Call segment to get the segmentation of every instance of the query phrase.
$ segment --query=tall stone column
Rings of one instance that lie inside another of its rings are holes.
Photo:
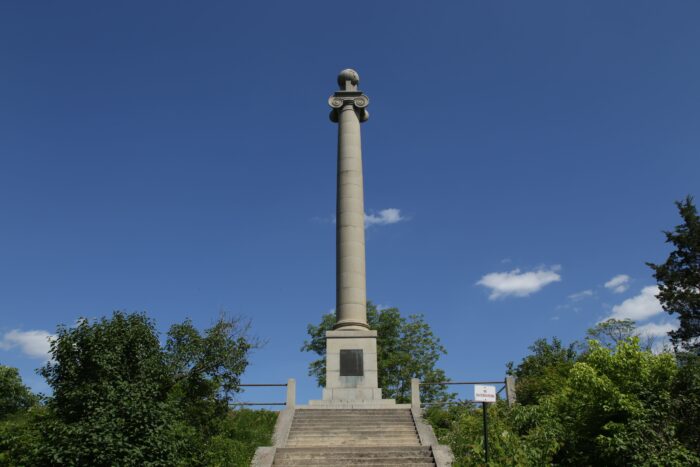
[[[359,77],[355,70],[345,69],[338,76],[339,91],[329,98],[331,109],[331,120],[338,123],[337,199],[336,214],[336,322],[334,330],[362,330],[368,328],[366,314],[366,285],[363,184],[360,123],[368,119],[367,106],[370,100],[358,89]]]
[[[333,330],[326,332],[326,385],[323,391],[323,400],[309,403],[325,407],[379,407],[393,406],[395,401],[382,399],[382,392],[378,385],[377,350],[377,331],[369,329],[366,313],[365,251],[363,186],[360,123],[368,119],[367,106],[370,100],[358,89],[359,75],[353,70],[348,69],[342,71],[338,77],[339,90],[329,98],[332,121],[338,123],[337,213],[336,222],[337,277],[336,282],[336,322]]]

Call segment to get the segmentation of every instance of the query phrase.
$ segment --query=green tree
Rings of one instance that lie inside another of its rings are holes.
[[[657,355],[640,347],[638,337],[621,342],[613,349],[606,348],[595,341],[589,341],[589,349],[572,368],[566,383],[559,392],[544,400],[542,406],[555,408],[553,412],[563,427],[561,445],[554,461],[565,465],[607,465],[611,466],[648,465],[681,466],[700,465],[700,460],[679,442],[672,413],[672,388],[677,371],[673,355],[666,353]]]
[[[672,244],[675,248],[664,263],[660,264],[646,263],[654,270],[654,274],[659,286],[659,292],[657,296],[665,311],[672,315],[677,315],[679,320],[679,328],[669,333],[674,346],[680,350],[689,350],[700,354],[700,219],[692,197],[688,196],[684,201],[675,203],[683,220],[682,224],[676,226],[673,231],[665,231],[666,242]]]
[[[619,342],[628,340],[636,335],[635,328],[636,330],[635,322],[630,319],[608,319],[608,320],[598,323],[593,327],[587,330],[587,336],[591,339],[596,341],[608,348],[615,348]]]
[[[417,314],[403,317],[397,308],[379,309],[369,301],[367,307],[367,318],[370,329],[378,330],[377,347],[379,376],[379,386],[384,390],[384,397],[393,398],[400,402],[410,402],[410,378],[417,378],[424,382],[434,382],[447,381],[444,371],[436,367],[438,359],[447,352],[422,316]],[[307,329],[310,339],[304,342],[302,350],[316,353],[321,357],[309,364],[309,375],[314,376],[320,386],[325,386],[325,354],[326,350],[325,333],[333,328],[335,316],[332,312],[322,316],[321,322],[317,325],[308,325]],[[452,398],[444,386],[436,385],[421,386],[421,401],[427,402]]]
[[[672,388],[673,398],[673,410],[677,423],[677,431],[679,439],[684,443],[687,448],[693,450],[700,458],[700,356],[689,353],[676,354],[679,361],[678,371]]]
[[[48,465],[177,465],[185,446],[185,439],[179,439],[178,420],[168,397],[172,382],[153,322],[143,314],[115,312],[111,318],[92,322],[81,320],[76,327],[59,326],[56,339],[51,344],[52,361],[40,370],[53,390],[53,396],[47,404],[52,414],[42,426],[46,442],[42,462]]]
[[[489,407],[489,439],[492,465],[633,466],[700,466],[698,452],[700,400],[700,368],[697,360],[677,366],[674,355],[669,353],[655,354],[641,347],[637,336],[619,341],[612,349],[590,339],[585,352],[576,355],[571,346],[566,347],[554,340],[552,344],[543,339],[537,341],[518,368],[530,382],[531,387],[547,389],[529,393],[536,395],[526,405],[516,404],[511,408],[502,401]],[[440,440],[451,445],[459,466],[483,465],[483,440],[480,411],[469,406],[448,409],[430,409],[428,416]],[[568,369],[564,372],[557,371],[563,366]],[[540,378],[547,382],[532,382]],[[688,358],[699,358],[685,353]]]
[[[39,398],[35,395],[24,385],[17,369],[0,364],[0,420],[15,413],[26,410],[34,406],[38,403]]]
[[[560,428],[551,414],[546,414],[536,406],[521,406],[509,407],[506,401],[502,400],[488,406],[489,466],[538,466],[551,465],[553,457],[559,447],[557,441],[561,437]],[[482,412],[482,407],[462,406],[454,406],[449,408],[431,407],[425,413],[426,419],[432,424],[440,443],[449,445],[455,457],[455,466],[483,466],[485,458]]]
[[[40,434],[37,427],[37,420],[45,413],[44,409],[39,403],[39,397],[31,392],[23,383],[17,369],[0,364],[0,466],[33,465],[36,453],[40,445]]]
[[[524,358],[518,366],[514,368],[513,361],[507,364],[508,374],[516,376],[516,392],[518,402],[522,404],[537,404],[542,397],[558,392],[568,377],[569,372],[578,358],[576,349],[577,343],[573,343],[568,346],[564,346],[559,338],[553,337],[551,344],[545,339],[538,339],[529,348],[532,353]]]
[[[162,348],[154,323],[143,314],[115,312],[112,317],[93,321],[81,320],[76,327],[61,326],[51,347],[52,359],[41,371],[54,391],[47,405],[49,412],[40,425],[43,436],[43,445],[37,464],[42,465],[88,465],[92,466],[123,465],[205,465],[208,453],[218,445],[212,441],[221,433],[229,413],[227,404],[233,394],[239,390],[240,376],[248,364],[247,355],[253,344],[247,340],[240,321],[220,319],[202,334],[189,321],[173,326],[168,334],[166,345]]]
[[[240,377],[248,365],[248,356],[251,350],[261,345],[257,340],[249,336],[250,323],[240,318],[227,319],[221,315],[216,323],[202,334],[193,325],[189,319],[182,323],[173,325],[168,332],[164,355],[172,381],[172,392],[188,422],[205,436],[214,434],[218,428],[218,423],[227,416],[232,396],[240,390]]]

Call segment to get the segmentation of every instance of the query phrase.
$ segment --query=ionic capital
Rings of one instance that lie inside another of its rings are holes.
[[[360,91],[338,91],[328,98],[329,106],[332,108],[330,116],[331,121],[336,122],[338,121],[338,112],[346,106],[350,105],[355,109],[361,122],[367,121],[369,117],[369,114],[366,108],[369,104],[369,98]]]

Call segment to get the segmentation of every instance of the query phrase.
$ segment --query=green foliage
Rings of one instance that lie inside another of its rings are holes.
[[[221,425],[219,433],[211,438],[205,455],[203,464],[209,466],[249,466],[257,446],[272,445],[272,435],[277,418],[278,412],[262,410],[250,410],[242,409],[230,412]]]
[[[45,465],[176,465],[185,446],[185,439],[181,438],[176,414],[168,396],[173,383],[153,322],[144,315],[115,312],[111,319],[104,318],[93,323],[83,319],[73,328],[61,326],[51,348],[53,359],[40,371],[54,391],[48,404],[51,414],[42,427],[45,439],[42,460]]]
[[[54,391],[44,407],[36,405],[36,398],[22,384],[15,370],[0,366],[0,382],[8,415],[0,423],[0,466],[26,466],[79,465],[102,466],[122,465],[147,466],[248,465],[256,446],[269,443],[277,413],[262,411],[231,411],[228,407],[229,400],[239,389],[241,375],[248,364],[248,353],[258,344],[247,336],[248,324],[238,319],[219,318],[212,327],[200,333],[189,320],[171,327],[165,345],[161,347],[154,323],[143,314],[115,312],[112,317],[92,322],[83,319],[74,327],[61,326],[51,347],[52,359],[40,371]]]
[[[517,377],[516,387],[517,399],[522,404],[537,404],[542,397],[553,394],[559,390],[566,379],[577,358],[576,343],[573,343],[567,347],[563,346],[561,341],[555,337],[550,345],[546,339],[538,339],[529,348],[532,353],[524,358],[520,364],[514,368],[512,361],[508,365],[508,373]]]
[[[0,466],[39,466],[38,453],[42,444],[40,428],[42,420],[46,417],[46,408],[36,405],[27,410],[17,412],[0,421]]]
[[[0,420],[21,411],[24,411],[36,405],[39,399],[23,384],[21,378],[17,369],[15,368],[0,365]]]
[[[562,446],[554,460],[565,465],[694,465],[698,460],[679,443],[675,435],[673,421],[669,415],[671,406],[671,389],[676,373],[674,357],[669,354],[656,355],[639,347],[638,339],[634,338],[620,343],[614,349],[609,349],[594,341],[589,342],[589,350],[571,369],[570,376],[559,392],[551,397],[550,401],[563,428]]]
[[[591,339],[596,341],[606,347],[611,349],[616,347],[618,343],[628,340],[636,335],[635,328],[635,322],[630,319],[608,319],[608,320],[598,323],[587,331],[587,336]]]
[[[700,358],[687,353],[682,359],[668,353],[656,354],[640,346],[638,338],[629,337],[606,345],[590,339],[585,352],[578,354],[573,345],[565,347],[556,338],[550,343],[540,338],[531,348],[532,354],[526,356],[518,366],[509,370],[520,378],[516,387],[519,403],[510,408],[502,401],[489,408],[489,442],[492,465],[531,465],[680,466],[700,466]],[[441,441],[450,444],[457,458],[457,466],[483,465],[483,440],[481,411],[470,407],[456,407],[448,410],[430,409],[427,415]]]
[[[560,429],[557,425],[552,426],[552,418],[542,420],[542,412],[533,410],[533,406],[518,406],[510,409],[504,400],[497,403],[488,405],[489,461],[491,466],[530,466],[549,465],[558,446],[556,439],[560,436]],[[450,445],[454,455],[456,467],[477,466],[484,466],[483,409],[469,406],[460,406],[447,409],[435,407],[428,409],[425,414],[426,419],[432,424],[441,443]]]
[[[402,316],[397,308],[379,309],[369,301],[367,307],[367,318],[370,329],[378,331],[377,345],[379,376],[379,385],[383,390],[384,397],[393,398],[400,402],[410,402],[410,378],[417,378],[424,382],[434,382],[447,381],[444,371],[436,367],[437,361],[446,351],[421,315]],[[308,325],[307,329],[310,339],[304,342],[302,350],[317,353],[321,358],[312,362],[309,367],[309,374],[317,379],[319,386],[325,386],[325,354],[326,350],[325,333],[333,328],[336,319],[333,313],[324,314],[319,325]],[[452,395],[448,393],[443,385],[421,386],[421,400],[425,402],[450,399]]]
[[[188,423],[207,436],[213,434],[216,428],[212,422],[226,417],[231,396],[240,390],[240,376],[248,365],[248,352],[258,344],[247,336],[249,324],[239,319],[227,319],[221,318],[202,335],[192,324],[190,320],[171,326],[169,331],[164,354],[172,383],[171,394],[178,402],[179,407]]]
[[[678,316],[680,327],[669,334],[675,347],[691,351],[700,354],[700,219],[692,197],[688,196],[684,201],[675,203],[684,222],[670,231],[665,231],[666,241],[675,247],[664,264],[646,263],[654,270],[654,274],[659,286],[658,298],[667,313]]]
[[[673,415],[678,422],[677,433],[679,438],[687,448],[693,451],[700,457],[700,356],[688,353],[677,355],[680,365],[672,388],[673,400]]]

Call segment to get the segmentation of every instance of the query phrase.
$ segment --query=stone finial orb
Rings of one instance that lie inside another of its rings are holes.
[[[347,81],[350,81],[353,86],[357,86],[359,82],[359,75],[355,70],[351,69],[343,69],[339,74],[337,79],[339,87],[342,89],[344,88]]]

